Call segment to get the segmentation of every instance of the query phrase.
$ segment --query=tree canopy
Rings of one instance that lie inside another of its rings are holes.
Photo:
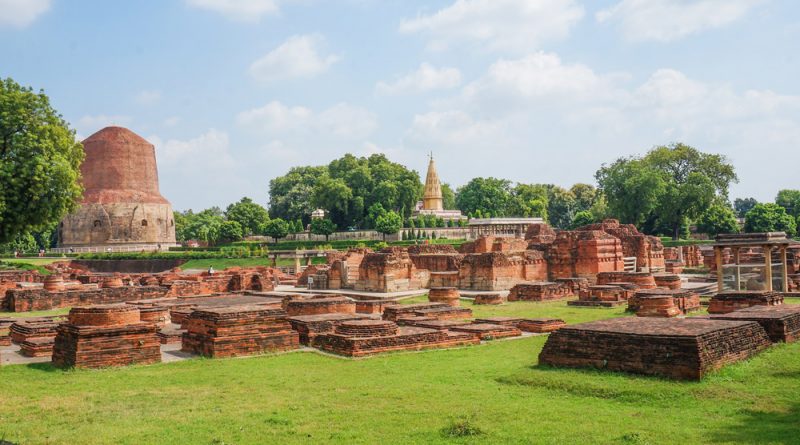
[[[642,224],[647,221],[654,226],[668,227],[673,237],[677,239],[683,226],[690,220],[698,219],[717,198],[727,200],[729,184],[738,180],[734,168],[723,155],[707,154],[685,144],[677,143],[667,146],[655,147],[643,157],[620,158],[610,165],[604,165],[596,174],[596,179],[606,197],[610,212],[626,223]]]
[[[737,217],[744,218],[747,213],[759,202],[753,198],[736,198],[733,204]]]
[[[797,226],[796,219],[789,215],[782,206],[772,203],[761,203],[756,205],[746,214],[745,225],[745,231],[749,233],[756,232],[764,232],[781,231],[786,232],[788,236],[794,236],[796,232]]]
[[[396,233],[402,228],[402,217],[394,211],[388,211],[377,217],[376,223],[376,230],[384,235],[385,240],[386,235]]]
[[[76,139],[75,133],[51,106],[48,98],[42,91],[35,93],[31,88],[21,86],[11,79],[0,79],[0,243],[9,241],[28,232],[42,229],[60,220],[77,207],[83,191],[80,185],[80,166],[84,156],[82,145]]]
[[[319,235],[324,235],[326,238],[326,242],[328,241],[328,237],[336,230],[336,226],[330,219],[324,218],[326,219],[314,219],[311,221],[310,228],[311,233]]]
[[[310,214],[316,207],[328,211],[330,219],[339,227],[362,226],[367,225],[368,210],[374,203],[380,203],[385,210],[392,210],[405,217],[409,216],[422,192],[422,184],[418,173],[399,164],[391,162],[383,154],[375,154],[368,157],[358,157],[347,154],[325,166],[313,167],[297,167],[290,170],[288,174],[274,179],[270,183],[270,216],[293,220],[301,219],[305,222],[310,222]]]
[[[289,224],[281,218],[275,218],[268,221],[263,227],[264,235],[272,237],[277,242],[281,238],[286,237],[289,233]]]
[[[787,214],[792,215],[796,220],[800,215],[800,190],[783,189],[779,191],[774,202],[785,209]]]
[[[243,197],[241,200],[228,206],[225,212],[225,216],[228,221],[234,221],[238,223],[242,232],[242,236],[247,236],[257,234],[265,223],[269,220],[269,216],[267,210],[247,197]]]
[[[711,235],[716,235],[722,233],[738,233],[740,229],[736,219],[736,215],[728,203],[719,202],[715,202],[700,217],[697,222],[697,231]]]

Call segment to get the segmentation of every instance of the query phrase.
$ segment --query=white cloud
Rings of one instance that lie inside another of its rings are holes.
[[[605,92],[611,83],[611,79],[599,76],[592,69],[580,64],[565,65],[555,53],[537,52],[521,58],[511,60],[501,59],[491,65],[483,77],[467,86],[464,91],[466,97],[489,96],[494,98],[501,96],[525,100],[538,97],[560,95],[577,99],[595,97]]]
[[[267,82],[289,78],[310,78],[325,72],[328,68],[339,60],[339,56],[332,54],[322,54],[324,39],[317,33],[312,35],[304,35],[292,36],[279,46],[251,64],[249,74],[258,81]]]
[[[85,115],[77,120],[76,129],[82,134],[86,134],[90,135],[108,126],[121,126],[125,127],[130,125],[134,121],[130,116],[122,115],[102,115]]]
[[[33,22],[42,14],[48,11],[51,6],[51,0],[0,0],[0,26],[6,25],[19,28],[23,28],[29,25]]]
[[[178,125],[181,121],[181,118],[178,116],[171,116],[165,119],[164,118],[163,125],[166,127],[174,127]]]
[[[374,114],[363,108],[344,103],[340,103],[319,112],[306,107],[298,106],[289,106],[277,101],[272,101],[264,106],[244,111],[238,114],[236,119],[238,124],[263,132],[276,133],[306,133],[310,132],[347,139],[357,139],[365,137],[372,133],[378,126],[377,119]]]
[[[600,11],[595,15],[598,22],[618,22],[626,38],[633,41],[654,40],[664,42],[672,41],[707,29],[723,27],[742,18],[753,8],[765,0],[623,0],[611,7]]]
[[[437,144],[453,145],[464,144],[484,144],[490,141],[496,141],[500,139],[505,129],[505,124],[498,121],[485,121],[477,120],[464,111],[458,110],[449,110],[445,111],[436,111],[415,115],[406,136],[412,141],[429,142]]]
[[[134,100],[139,105],[149,106],[157,104],[161,99],[161,92],[157,90],[143,90],[135,95]]]
[[[457,87],[461,82],[461,72],[456,68],[448,68],[450,67],[437,68],[427,63],[422,63],[417,70],[399,78],[392,82],[379,82],[376,86],[376,91],[381,94],[394,95],[424,92],[439,89],[444,89]]]
[[[196,137],[188,140],[170,139],[164,141],[155,134],[148,139],[155,146],[159,164],[166,167],[183,166],[190,168],[194,168],[198,166],[206,166],[212,168],[222,168],[234,166],[235,162],[230,152],[230,145],[227,133],[213,128]]]
[[[186,0],[186,4],[192,7],[203,9],[222,14],[232,20],[244,22],[257,22],[265,15],[276,14],[279,10],[279,2],[276,0]]]
[[[429,49],[440,50],[459,44],[480,45],[490,50],[528,51],[539,47],[546,42],[562,39],[568,35],[571,29],[584,16],[584,9],[573,0],[456,0],[453,4],[432,14],[420,15],[416,18],[402,21],[398,30],[404,33],[421,33],[430,37]]]

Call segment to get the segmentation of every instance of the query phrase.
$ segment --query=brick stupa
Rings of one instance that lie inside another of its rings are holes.
[[[152,250],[176,245],[174,221],[171,204],[160,194],[154,146],[141,137],[126,128],[111,126],[102,129],[83,141],[85,159],[81,167],[82,183],[85,189],[83,200],[79,209],[64,219],[59,226],[59,247],[66,249],[92,247],[116,250],[134,245],[137,249]]]

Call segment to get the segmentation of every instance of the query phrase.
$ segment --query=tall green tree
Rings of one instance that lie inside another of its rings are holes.
[[[0,79],[0,243],[14,239],[18,235],[41,229],[60,220],[77,207],[82,194],[82,188],[79,184],[81,163],[84,156],[82,146],[76,139],[75,133],[53,108],[43,90],[37,93],[28,87],[23,87],[11,79]]]
[[[314,219],[311,221],[310,228],[311,233],[324,236],[327,243],[329,239],[329,236],[335,232],[336,226],[334,222],[329,219],[325,218],[326,219]]]
[[[722,202],[715,202],[704,212],[697,222],[697,227],[698,231],[711,235],[716,235],[722,233],[738,233],[740,230],[734,211],[729,204]]]
[[[785,208],[773,203],[759,203],[752,208],[745,216],[745,231],[749,233],[781,231],[786,232],[788,236],[794,236],[797,228],[797,221],[791,215],[787,214]]]
[[[642,158],[623,158],[608,166],[603,166],[595,176],[607,198],[610,210],[624,221],[638,224],[648,220],[657,222],[654,226],[661,225],[669,227],[673,238],[677,239],[686,221],[696,219],[718,198],[727,199],[729,184],[738,180],[733,167],[723,155],[704,153],[681,142],[667,146],[655,147]]]
[[[383,234],[384,241],[386,239],[386,235],[397,233],[402,227],[402,217],[394,211],[387,211],[376,219],[376,230]]]
[[[509,216],[528,217],[540,217],[547,220],[548,216],[547,208],[548,206],[548,190],[547,186],[540,184],[527,184],[517,183],[511,191],[511,196],[509,200],[505,214]]]
[[[227,220],[237,222],[240,226],[243,232],[243,236],[248,236],[258,233],[261,226],[269,220],[269,216],[267,210],[247,197],[243,197],[241,200],[228,206],[225,212],[225,216]]]
[[[328,172],[325,166],[317,167],[294,167],[285,175],[272,179],[269,184],[269,191],[270,199],[269,212],[271,217],[278,217],[288,220],[300,219],[305,223],[310,222],[310,215],[315,209],[312,198],[315,185],[320,178]]]
[[[734,200],[734,209],[738,218],[744,218],[747,213],[759,202],[753,198],[738,198]]]
[[[791,215],[795,218],[800,217],[800,190],[785,189],[779,191],[775,199],[775,204],[776,204],[786,209],[787,214]]]
[[[575,196],[572,192],[561,187],[551,185],[548,189],[548,215],[550,224],[558,228],[567,228],[571,225],[577,209]]]
[[[489,213],[494,216],[501,216],[505,215],[508,204],[511,199],[511,182],[504,179],[499,179],[491,177],[487,178],[478,177],[471,180],[465,185],[457,189],[456,198],[456,206],[463,212],[469,214],[479,211],[483,214]]]
[[[264,225],[263,230],[264,235],[272,237],[276,243],[277,243],[280,238],[286,237],[289,233],[289,226],[287,222],[280,218],[274,218],[269,221]]]
[[[243,237],[244,232],[242,227],[240,223],[236,221],[231,220],[227,220],[222,223],[220,227],[220,239],[227,241],[240,241]]]
[[[444,209],[451,210],[456,208],[456,198],[455,193],[452,189],[450,185],[446,183],[442,183],[441,186],[443,205]]]

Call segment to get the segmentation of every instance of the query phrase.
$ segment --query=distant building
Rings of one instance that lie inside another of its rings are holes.
[[[324,219],[326,214],[325,210],[321,209],[315,209],[311,214],[311,218],[312,220],[319,219]]]
[[[458,210],[445,210],[443,204],[443,199],[440,181],[432,154],[430,157],[423,196],[423,200],[418,202],[412,216],[431,215],[447,220],[458,220],[467,218]]]

